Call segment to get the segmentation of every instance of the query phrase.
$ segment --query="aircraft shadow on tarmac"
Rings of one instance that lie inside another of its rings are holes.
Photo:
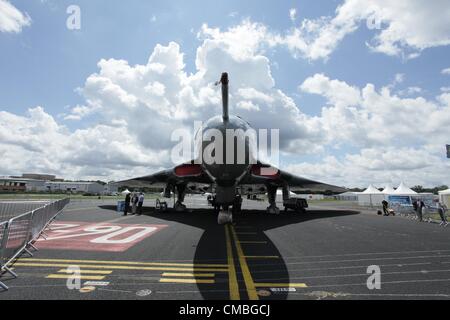
[[[233,216],[234,222],[233,228],[239,241],[245,256],[262,257],[254,259],[245,259],[254,283],[290,283],[287,265],[276,246],[263,231],[312,220],[359,214],[359,211],[341,210],[317,210],[311,209],[303,214],[290,211],[282,212],[278,215],[271,215],[261,210],[244,210],[240,213]],[[225,227],[217,224],[217,218],[212,209],[205,208],[197,209],[189,209],[185,212],[175,212],[172,208],[163,213],[157,212],[154,207],[144,207],[143,214],[162,220],[180,223],[205,230],[197,245],[193,264],[227,264],[226,234]],[[230,299],[228,274],[224,277],[216,280],[215,285],[196,283],[203,299]],[[231,243],[239,288],[240,298],[245,299],[249,298],[247,292],[236,244],[232,232],[230,232]],[[260,290],[269,295],[259,298],[283,300],[287,299],[288,291],[271,292],[270,287],[256,287],[257,293]],[[104,209],[116,210],[116,206],[99,206]],[[264,244],[244,245],[254,241]]]

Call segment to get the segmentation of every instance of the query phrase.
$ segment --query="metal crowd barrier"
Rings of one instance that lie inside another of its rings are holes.
[[[16,216],[7,221],[0,223],[0,276],[5,273],[10,273],[15,279],[18,275],[12,271],[9,267],[24,251],[32,256],[32,253],[27,249],[32,248],[38,250],[33,244],[41,235],[45,234],[45,230],[49,225],[69,202],[71,200],[67,198],[50,203],[31,211]],[[8,287],[0,281],[0,287],[8,291]]]
[[[397,215],[404,216],[412,218],[416,218],[417,216],[417,215],[412,206],[413,205],[394,204],[393,203],[390,207],[392,208]]]
[[[21,214],[34,210],[43,206],[51,202],[49,201],[24,201],[8,200],[0,201],[0,222],[3,222]]]
[[[390,208],[394,209],[395,213],[401,216],[404,216],[414,220],[418,220],[417,212],[414,209],[412,205],[393,204]],[[441,218],[438,212],[437,208],[430,206],[425,206],[422,210],[422,220],[426,222],[441,222]],[[444,214],[447,220],[449,220],[449,216],[448,211],[445,211]]]
[[[422,217],[423,221],[428,222],[434,222],[441,223],[442,221],[441,217],[437,208],[436,207],[428,206],[424,208],[422,212]],[[448,221],[449,219],[447,210],[444,211],[445,220]]]

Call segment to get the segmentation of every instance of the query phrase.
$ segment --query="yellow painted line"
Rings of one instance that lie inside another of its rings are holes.
[[[53,279],[71,279],[75,277],[74,275],[55,274],[51,274],[46,277],[46,278]],[[106,277],[104,276],[98,276],[80,275],[76,277],[82,280],[102,280]]]
[[[231,228],[231,232],[233,236],[234,240],[235,247],[236,247],[239,260],[245,284],[247,289],[247,293],[249,298],[249,300],[259,300],[254,283],[245,258],[243,252],[242,248],[239,242],[239,240],[233,227],[232,225]]]
[[[110,270],[80,270],[80,273],[83,274],[110,274],[113,272]],[[73,274],[74,272],[74,270],[66,269],[61,269],[57,272],[62,273],[68,273]]]
[[[267,241],[239,241],[239,243],[244,244],[267,244]]]
[[[217,269],[207,268],[188,268],[166,267],[149,267],[127,266],[105,265],[84,265],[76,265],[80,268],[108,269],[128,270],[159,271],[174,271],[197,272],[228,272],[228,268]],[[71,264],[43,263],[26,263],[16,262],[15,265],[18,266],[41,267],[69,267]]]
[[[228,271],[229,279],[229,284],[230,300],[240,300],[239,286],[238,285],[237,276],[235,267],[233,254],[232,249],[231,238],[230,234],[229,227],[228,225],[225,225],[226,245],[227,251],[228,267],[229,273]]]
[[[215,280],[211,279],[182,279],[166,278],[162,278],[158,281],[160,282],[169,283],[200,283],[211,284],[215,283]]]
[[[277,256],[243,256],[247,259],[278,259],[281,257]]]
[[[114,261],[80,260],[56,259],[41,259],[29,258],[25,258],[20,260],[26,262],[52,262],[75,263],[83,263],[104,264],[108,264],[131,265],[155,266],[168,266],[191,267],[216,267],[220,268],[227,267],[227,264],[211,264],[177,263],[150,262],[143,262],[121,261]]]
[[[307,288],[308,286],[304,283],[255,283],[255,287],[264,287],[289,288]]]
[[[216,275],[213,273],[169,273],[165,272],[161,275],[164,277],[164,276],[171,277],[213,277]]]

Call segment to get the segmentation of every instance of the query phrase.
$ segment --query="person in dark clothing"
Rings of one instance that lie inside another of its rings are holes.
[[[417,203],[417,214],[419,222],[422,222],[423,220],[423,215],[422,217],[423,209],[425,206],[424,202],[420,200],[418,200]]]
[[[130,193],[127,193],[125,199],[124,214],[122,215],[127,216],[127,214],[130,208],[130,202],[131,198]]]
[[[141,192],[138,198],[138,202],[137,215],[142,215],[142,210],[144,199],[144,194]]]
[[[414,211],[417,211],[417,201],[415,201],[417,200],[413,201],[413,203],[412,203]]]
[[[137,193],[133,193],[133,196],[131,197],[131,201],[132,215],[135,215],[136,213],[138,203],[138,199],[139,197]]]
[[[383,214],[386,216],[388,216],[389,215],[388,206],[389,205],[387,201],[385,200],[382,201]]]
[[[441,221],[440,225],[448,226],[447,216],[446,218],[446,212],[447,208],[446,208],[445,204],[441,203],[438,199],[437,202],[437,207],[439,215],[440,215]]]
[[[417,219],[419,219],[419,211],[418,213],[419,202],[418,200],[414,200],[412,204],[413,206],[413,208],[416,214]]]

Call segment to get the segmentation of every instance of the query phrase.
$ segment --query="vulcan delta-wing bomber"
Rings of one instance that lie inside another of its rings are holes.
[[[227,73],[222,73],[220,80],[216,83],[221,85],[223,113],[208,120],[202,128],[202,138],[198,154],[195,159],[178,165],[172,168],[144,176],[118,182],[118,185],[137,188],[150,187],[159,187],[164,188],[164,196],[169,197],[173,194],[177,197],[174,206],[175,211],[183,211],[187,208],[183,203],[185,195],[189,193],[211,193],[213,197],[213,205],[218,214],[218,224],[232,223],[232,214],[240,211],[242,196],[262,194],[267,194],[269,203],[267,213],[276,214],[280,212],[276,204],[276,193],[278,188],[282,188],[284,209],[291,208],[303,213],[308,205],[305,199],[294,198],[290,200],[289,191],[328,192],[346,192],[345,188],[315,181],[294,175],[283,171],[267,163],[260,161],[247,133],[252,129],[249,123],[238,116],[230,115],[228,105],[228,87],[229,81]],[[216,138],[218,132],[222,134],[223,140],[211,138],[211,131]],[[239,143],[245,147],[239,149]],[[209,159],[204,155],[210,155]],[[218,153],[222,153],[219,158]]]

